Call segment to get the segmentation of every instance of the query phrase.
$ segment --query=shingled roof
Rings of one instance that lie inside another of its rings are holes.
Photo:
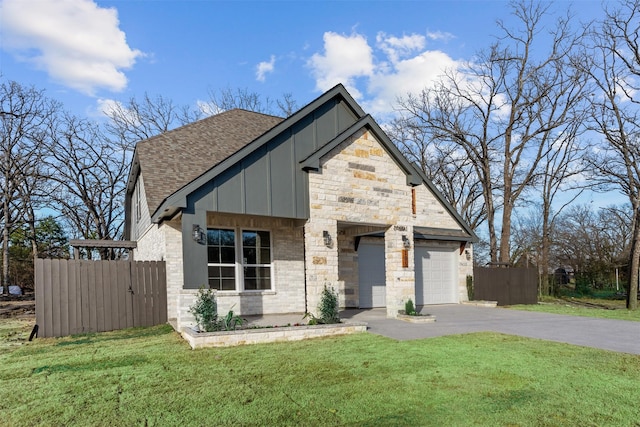
[[[236,152],[284,120],[283,118],[238,109],[234,109],[204,119],[137,143],[135,157],[144,176],[144,184],[148,207],[151,215],[159,207],[163,200],[187,184]]]

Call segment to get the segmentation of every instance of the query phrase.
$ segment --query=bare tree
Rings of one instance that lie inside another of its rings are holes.
[[[153,98],[146,93],[140,101],[133,97],[125,104],[117,103],[112,104],[103,112],[108,116],[109,120],[105,125],[106,132],[121,144],[132,147],[139,141],[144,140],[177,127],[197,120],[203,117],[203,113],[199,110],[193,109],[187,106],[178,106],[171,100],[159,95]]]
[[[73,238],[113,240],[122,234],[124,207],[123,203],[130,157],[125,144],[120,145],[108,140],[101,132],[97,124],[69,115],[63,115],[56,125],[55,136],[48,159],[49,177],[54,186],[51,192],[53,204],[62,214],[72,231]]]
[[[263,97],[258,93],[249,91],[248,88],[238,88],[234,90],[228,87],[227,88],[216,90],[209,90],[208,113],[212,115],[237,108],[264,114],[273,115],[279,115],[287,117],[293,114],[298,108],[297,103],[290,92],[283,94],[282,98],[275,101],[268,97]]]
[[[584,184],[580,180],[585,170],[583,159],[584,149],[578,142],[579,133],[582,128],[582,120],[572,120],[556,140],[547,140],[542,159],[538,185],[536,187],[540,196],[540,211],[538,215],[541,221],[540,228],[541,235],[538,267],[541,280],[541,292],[548,295],[552,292],[549,278],[552,237],[557,219],[564,209],[572,204],[584,190]],[[559,194],[565,195],[572,194],[557,204]]]
[[[637,309],[638,286],[640,262],[640,98],[637,94],[640,87],[640,41],[638,37],[640,30],[640,0],[628,0],[623,2],[620,10],[606,11],[606,18],[596,30],[591,33],[591,46],[587,49],[579,62],[589,75],[594,86],[592,101],[591,120],[591,128],[603,138],[603,144],[591,153],[590,164],[594,173],[593,178],[595,182],[608,188],[616,188],[628,197],[633,213],[633,233],[629,262],[630,270],[627,305],[628,309]]]
[[[57,103],[48,99],[43,92],[32,87],[25,87],[14,81],[0,83],[0,191],[2,198],[2,205],[0,209],[2,217],[2,256],[3,260],[2,273],[2,283],[7,294],[10,279],[9,274],[9,243],[11,232],[24,223],[24,214],[27,213],[33,234],[35,235],[34,200],[34,188],[41,179],[38,168],[47,134],[47,123],[59,107]],[[34,235],[32,241],[36,242]]]
[[[387,128],[386,132],[407,158],[422,169],[425,174],[438,188],[447,202],[453,206],[474,230],[486,219],[486,211],[482,196],[482,185],[478,180],[473,165],[464,152],[455,144],[434,141],[426,128],[422,126],[414,126],[413,118],[401,117],[393,120]]]
[[[481,184],[487,219],[491,261],[510,262],[511,221],[513,210],[540,173],[540,163],[547,155],[551,144],[571,121],[576,120],[574,109],[582,102],[585,80],[581,71],[572,66],[571,55],[581,35],[571,31],[569,14],[556,20],[555,25],[545,28],[544,23],[549,7],[537,2],[522,1],[511,5],[519,26],[513,30],[500,20],[497,25],[502,34],[488,50],[480,52],[475,59],[458,72],[448,71],[440,82],[432,88],[427,88],[418,96],[408,96],[399,103],[400,112],[416,126],[423,126],[436,144],[455,144],[462,149],[473,166],[477,178]],[[498,225],[496,216],[500,208],[503,217]]]

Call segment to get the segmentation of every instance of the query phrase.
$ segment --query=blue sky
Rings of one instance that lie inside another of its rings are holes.
[[[290,92],[300,107],[339,82],[343,83],[368,112],[380,117],[389,112],[396,97],[425,87],[446,67],[455,66],[456,61],[471,59],[477,50],[489,45],[497,33],[496,19],[510,20],[508,3],[503,1],[200,1],[138,0],[103,1],[83,0],[2,0],[0,76],[46,89],[48,95],[61,101],[71,111],[80,115],[96,115],[108,103],[148,94],[166,96],[181,104],[195,105],[208,97],[209,90],[244,88],[273,99]],[[601,14],[600,1],[581,1],[573,5],[577,21],[596,18]],[[571,3],[562,1],[552,7],[559,11],[565,10]]]
[[[48,95],[62,102],[67,109],[80,116],[103,117],[101,111],[114,102],[125,102],[132,97],[140,98],[146,93],[168,97],[178,104],[195,106],[208,99],[210,90],[242,88],[275,99],[289,92],[301,107],[338,83],[343,83],[364,109],[379,120],[389,116],[396,98],[428,86],[447,67],[455,67],[459,61],[470,60],[479,49],[487,48],[499,33],[495,20],[502,19],[508,26],[513,21],[507,1],[296,1],[130,0],[111,1],[94,0],[0,0],[0,78],[46,89]],[[575,24],[602,17],[602,6],[599,0],[578,0],[574,3],[559,1],[552,5],[552,10],[562,13],[572,6]],[[594,201],[590,194],[584,201]],[[602,195],[595,201],[603,203]]]

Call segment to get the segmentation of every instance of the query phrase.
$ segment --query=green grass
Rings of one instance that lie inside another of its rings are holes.
[[[169,326],[165,326],[55,339],[41,339],[4,349],[0,356],[0,389],[5,392],[0,404],[2,426],[45,425],[86,425],[109,426],[157,425],[167,426],[210,425],[256,426],[267,425],[317,426],[345,425],[352,426],[410,425],[429,426],[634,426],[640,419],[640,357],[492,333],[474,334],[401,342],[370,334],[362,334],[297,342],[193,351]]]
[[[509,307],[518,310],[542,312],[566,315],[571,315],[621,320],[640,321],[640,310],[626,310],[624,301],[619,301],[606,299],[586,298],[570,298],[567,300],[556,299],[547,297],[542,299],[538,304],[528,305],[515,305]],[[572,301],[579,303],[584,302],[604,305],[609,308],[596,308],[584,307],[576,305]]]

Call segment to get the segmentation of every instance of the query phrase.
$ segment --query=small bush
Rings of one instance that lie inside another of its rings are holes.
[[[189,312],[193,314],[200,330],[207,332],[236,330],[240,326],[246,321],[236,314],[230,309],[226,316],[219,318],[218,314],[216,297],[211,289],[205,289],[203,285],[199,290],[196,303],[189,308]]]
[[[469,301],[473,301],[474,299],[473,276],[467,274],[466,279],[466,284],[468,296]]]
[[[405,304],[405,314],[408,315],[413,316],[417,316],[418,314],[416,310],[413,302],[411,298],[409,298],[407,302]]]
[[[215,295],[211,289],[206,289],[202,285],[199,290],[197,299],[194,305],[190,306],[189,310],[194,316],[199,329],[208,332],[216,331],[220,329],[218,318],[217,303]]]
[[[319,316],[317,317],[310,313],[306,313],[304,317],[309,317],[310,319],[308,323],[309,325],[324,324],[331,324],[340,323],[338,304],[338,295],[333,289],[325,286],[321,295],[321,299],[318,308]]]

